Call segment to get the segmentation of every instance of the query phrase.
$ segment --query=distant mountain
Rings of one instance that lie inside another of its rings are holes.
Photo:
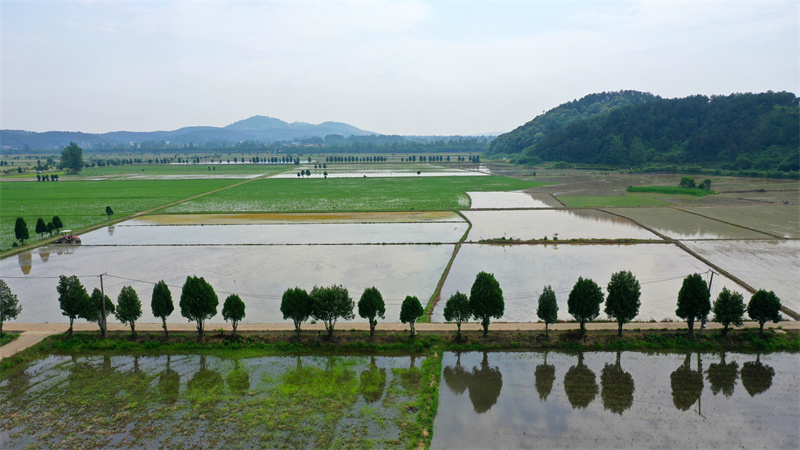
[[[546,138],[549,134],[574,122],[605,114],[620,108],[659,99],[660,97],[647,93],[629,90],[614,92],[605,92],[588,95],[580,99],[571,101],[558,106],[552,109],[510,132],[501,135],[491,142],[489,152],[491,154],[504,154],[511,155],[520,153],[525,149],[537,144]]]
[[[186,145],[231,144],[243,141],[255,141],[267,143],[279,141],[290,141],[318,137],[323,138],[329,135],[340,135],[344,137],[371,135],[377,134],[343,123],[335,122],[324,122],[317,125],[301,122],[288,123],[279,119],[263,116],[254,116],[220,128],[203,126],[187,127],[171,131],[133,132],[121,131],[97,134],[59,131],[35,132],[16,130],[0,130],[0,142],[4,149],[22,149],[26,147],[34,149],[61,148],[73,141],[89,148],[119,145],[140,144],[148,142],[167,142]]]
[[[523,150],[517,160],[521,162],[554,161],[617,166],[670,165],[695,165],[740,171],[750,170],[787,172],[800,170],[800,108],[797,96],[791,92],[770,92],[755,94],[749,93],[707,97],[699,95],[675,99],[654,98],[646,102],[618,107],[604,114],[597,114],[581,120],[576,120],[551,131]]]

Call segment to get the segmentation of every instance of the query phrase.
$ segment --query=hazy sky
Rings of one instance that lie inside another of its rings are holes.
[[[633,89],[669,97],[787,90],[797,94],[800,86],[800,1],[698,2],[682,1],[636,2],[373,2],[159,1],[0,1],[2,37],[0,129],[57,130],[96,132],[169,130],[192,125],[223,126],[253,115],[267,115],[291,122],[339,121],[382,134],[465,134],[508,131],[552,107],[594,92]]]

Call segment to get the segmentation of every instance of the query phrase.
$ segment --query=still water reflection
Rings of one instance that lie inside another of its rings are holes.
[[[51,355],[30,363],[17,365],[0,375],[0,448],[49,447],[332,447],[399,447],[401,432],[399,425],[408,419],[407,403],[415,401],[422,384],[420,365],[425,359],[411,356],[283,356],[240,358],[223,358],[211,355],[157,355],[137,356],[107,355]]]
[[[604,352],[567,353],[551,352],[469,352],[444,354],[438,413],[434,426],[433,447],[614,447],[760,446],[794,448],[800,438],[800,415],[796,411],[800,378],[797,372],[800,355],[795,353],[747,354]]]

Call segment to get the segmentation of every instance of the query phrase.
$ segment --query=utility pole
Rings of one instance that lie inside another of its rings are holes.
[[[106,308],[104,290],[103,280],[103,276],[108,273],[104,273],[99,275],[101,287],[101,311],[102,335],[103,339],[107,338],[107,333]]]
[[[711,273],[710,278],[708,286],[709,295],[711,296],[711,288],[713,281],[713,277],[715,273],[714,271],[709,269],[710,275]],[[698,333],[702,336],[703,331],[705,328],[707,320],[707,316],[703,316],[701,324],[700,333]],[[711,299],[708,300],[711,301]]]

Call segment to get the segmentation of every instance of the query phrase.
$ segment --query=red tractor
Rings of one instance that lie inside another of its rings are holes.
[[[62,236],[55,241],[56,244],[71,244],[69,245],[81,244],[81,239],[77,236],[72,234],[70,230],[62,230]]]

